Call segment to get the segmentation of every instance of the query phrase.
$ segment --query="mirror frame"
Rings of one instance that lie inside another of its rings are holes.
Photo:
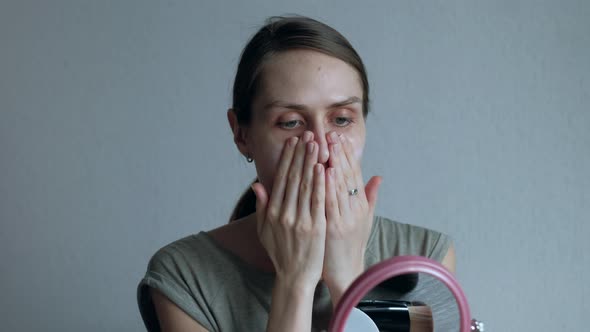
[[[349,287],[343,295],[336,307],[334,314],[331,319],[328,332],[341,332],[343,331],[351,311],[363,297],[367,293],[382,282],[390,278],[409,273],[426,273],[442,281],[450,290],[456,299],[460,315],[460,332],[469,332],[471,315],[467,300],[465,295],[453,274],[436,261],[422,256],[397,256],[383,261],[374,265],[368,269],[356,279]]]

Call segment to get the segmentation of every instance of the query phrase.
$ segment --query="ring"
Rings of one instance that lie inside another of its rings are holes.
[[[348,191],[349,196],[356,196],[358,193],[358,189],[354,188],[356,189],[352,189]]]

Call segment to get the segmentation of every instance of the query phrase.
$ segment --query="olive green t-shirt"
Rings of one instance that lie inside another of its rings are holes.
[[[150,294],[149,287],[155,288],[167,297],[180,308],[209,331],[264,331],[267,323],[275,274],[260,271],[250,266],[231,252],[221,247],[205,231],[178,240],[158,250],[149,262],[146,274],[139,284],[137,292],[138,304],[143,320],[148,331],[161,331]],[[365,255],[366,268],[393,256],[408,255],[424,256],[441,262],[451,244],[451,239],[442,233],[376,216],[374,220]],[[326,329],[330,318],[332,305],[327,287],[321,282],[315,290],[312,318],[313,332]]]

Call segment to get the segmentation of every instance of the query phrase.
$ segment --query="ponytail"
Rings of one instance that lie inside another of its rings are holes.
[[[233,210],[233,211],[229,220],[229,223],[249,215],[256,212],[256,196],[253,190],[249,186],[246,191],[242,194]],[[252,184],[256,183],[259,179],[255,179]]]

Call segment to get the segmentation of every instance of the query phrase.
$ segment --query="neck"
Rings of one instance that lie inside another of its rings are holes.
[[[274,266],[266,250],[260,241],[257,230],[257,217],[256,212],[234,222],[238,223],[239,222],[243,228],[242,230],[246,236],[251,247],[248,251],[250,251],[250,263],[265,272],[275,272]]]

